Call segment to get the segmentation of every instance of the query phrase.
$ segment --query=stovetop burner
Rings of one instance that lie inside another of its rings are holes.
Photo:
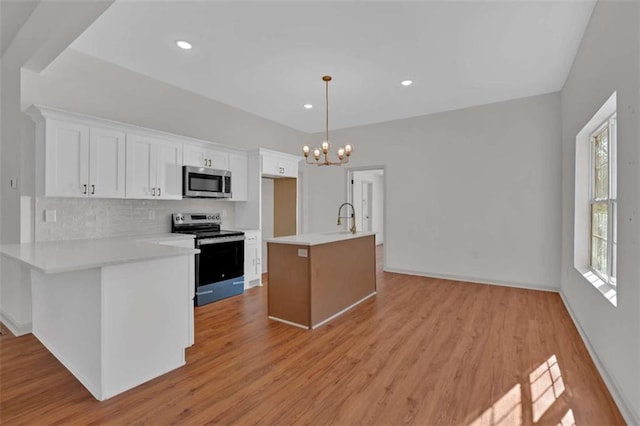
[[[223,238],[228,237],[244,236],[244,232],[238,231],[220,230],[221,222],[220,213],[190,213],[188,214],[176,213],[172,215],[172,232],[177,233],[190,234],[195,235],[197,239]]]

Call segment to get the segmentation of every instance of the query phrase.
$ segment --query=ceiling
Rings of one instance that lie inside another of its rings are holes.
[[[324,129],[325,109],[323,74],[334,76],[330,86],[330,129],[342,128],[415,116],[558,91],[564,84],[594,6],[595,1],[444,1],[414,2],[236,1],[136,1],[118,0],[72,44],[71,48],[176,86],[305,132],[318,132]],[[187,52],[176,47],[175,40],[190,41],[194,47]],[[413,85],[404,88],[399,82],[406,79],[413,79]],[[309,110],[302,108],[307,102],[315,106]]]

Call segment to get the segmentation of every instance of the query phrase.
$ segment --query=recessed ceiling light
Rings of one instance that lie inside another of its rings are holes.
[[[405,80],[401,82],[401,85],[405,86],[409,86],[413,83],[412,80]]]
[[[313,108],[313,105],[309,104],[305,104],[304,107],[305,109],[309,109]]]
[[[177,46],[185,50],[189,50],[192,48],[192,44],[186,41],[181,40],[177,40],[179,41],[176,41]]]

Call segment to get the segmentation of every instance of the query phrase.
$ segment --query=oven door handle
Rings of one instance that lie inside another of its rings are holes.
[[[209,294],[213,293],[213,290],[208,290],[210,291],[196,292],[196,295],[202,295]]]

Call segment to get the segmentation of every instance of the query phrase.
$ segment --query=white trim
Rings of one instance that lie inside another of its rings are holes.
[[[282,319],[276,317],[270,316],[268,316],[269,319],[280,322],[286,324],[301,328],[307,330],[309,329],[309,327],[304,325]]]
[[[525,289],[552,292],[558,292],[561,286],[548,287],[544,287],[536,284],[519,282],[515,281],[488,280],[484,278],[451,275],[434,273],[421,271],[409,270],[398,268],[386,268],[382,269],[387,272],[411,275],[442,279],[481,284]]]
[[[227,145],[212,141],[204,140],[187,136],[144,127],[129,123],[121,122],[76,112],[69,111],[45,106],[38,104],[33,104],[23,109],[24,113],[31,117],[33,121],[37,123],[45,119],[52,119],[66,121],[79,122],[85,125],[110,129],[150,137],[182,143],[195,144],[203,147],[221,150],[227,153],[236,153],[245,154],[249,151],[243,148]]]
[[[604,365],[599,358],[595,349],[591,344],[586,334],[580,324],[562,290],[559,290],[558,292],[563,303],[582,339],[598,371],[627,424],[632,425],[640,425],[640,417],[631,409],[631,405],[624,397],[615,379],[609,375]]]
[[[0,312],[0,321],[16,336],[20,336],[32,333],[32,322],[21,324],[14,320],[12,316],[4,312]]]
[[[316,324],[311,327],[311,329],[315,329],[320,327],[330,321],[341,315],[369,298],[377,294],[376,290],[368,295],[351,305],[337,313]]]

